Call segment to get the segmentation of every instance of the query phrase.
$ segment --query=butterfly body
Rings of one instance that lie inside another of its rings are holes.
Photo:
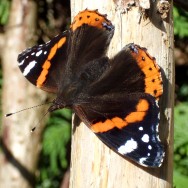
[[[107,145],[121,155],[126,157],[144,166],[157,167],[162,164],[164,154],[163,147],[160,142],[158,134],[159,118],[159,109],[158,102],[163,90],[160,68],[152,57],[147,53],[146,49],[132,43],[127,45],[112,58],[107,57],[107,52],[109,45],[114,33],[114,27],[110,21],[103,15],[95,11],[91,11],[86,9],[78,14],[71,25],[69,30],[60,34],[47,43],[43,45],[30,48],[20,54],[18,57],[19,66],[24,76],[32,83],[38,87],[46,91],[55,93],[56,97],[49,111],[53,111],[62,108],[71,108],[86,125]]]

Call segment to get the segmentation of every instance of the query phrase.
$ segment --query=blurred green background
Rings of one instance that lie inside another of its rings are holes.
[[[174,119],[175,121],[174,142],[174,187],[179,188],[187,188],[188,182],[188,12],[187,12],[179,7],[174,7],[174,23],[175,45],[176,79],[175,115]],[[71,125],[71,110],[59,110],[52,113],[51,114],[43,135],[43,142],[42,151],[40,155],[39,165],[38,169],[40,169],[37,175],[37,188],[55,188],[59,187],[62,180],[63,175],[69,167],[70,153]],[[47,34],[42,26],[43,24],[38,24],[38,34],[39,38],[38,43],[44,42],[44,39],[52,37],[59,32],[68,28],[70,21],[70,1],[51,0],[53,1],[38,0],[38,11],[39,23],[45,23],[45,25],[49,29]],[[0,32],[3,32],[8,19],[11,1],[7,0],[0,0]],[[0,71],[0,89],[2,85],[2,71]],[[60,16],[63,21],[59,21]],[[52,17],[55,22],[51,21]],[[57,7],[61,7],[60,11]]]

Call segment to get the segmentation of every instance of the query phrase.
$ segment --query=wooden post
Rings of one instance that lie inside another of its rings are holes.
[[[174,85],[173,43],[172,7],[171,4],[166,20],[162,20],[161,15],[157,13],[157,3],[151,3],[149,11],[149,17],[144,19],[136,6],[132,7],[127,13],[122,14],[123,8],[123,1],[101,0],[90,1],[88,0],[72,0],[71,3],[72,17],[80,11],[86,8],[93,10],[98,8],[100,13],[108,14],[108,18],[111,20],[115,27],[115,33],[109,49],[109,57],[120,51],[126,44],[133,42],[147,48],[149,53],[156,58],[159,65],[163,68],[166,78],[164,82],[164,94],[161,101],[161,111],[160,134],[161,139],[166,148],[166,156],[161,168],[144,168],[126,160],[115,153],[106,146],[83,124],[77,127],[73,127],[71,165],[70,188],[112,188],[116,187],[121,188],[160,188],[168,188],[172,187],[173,157],[173,141],[172,137],[173,133],[173,117]]]

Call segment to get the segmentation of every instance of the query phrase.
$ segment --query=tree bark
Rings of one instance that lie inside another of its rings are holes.
[[[167,19],[162,20],[160,15],[157,13],[156,2],[151,1],[148,17],[148,19],[140,16],[145,15],[140,12],[138,7],[133,7],[126,13],[122,13],[125,9],[120,5],[123,5],[123,1],[105,1],[97,0],[93,1],[85,0],[72,0],[71,3],[72,16],[75,16],[78,12],[87,8],[92,10],[98,8],[100,13],[107,13],[109,18],[115,26],[115,33],[109,49],[109,55],[111,56],[118,52],[127,44],[133,42],[147,48],[149,53],[156,58],[157,63],[164,69],[164,94],[161,101],[160,137],[166,149],[166,155],[163,164],[160,168],[145,168],[137,165],[126,160],[111,150],[106,146],[83,124],[77,127],[73,124],[73,128],[71,162],[71,167],[70,188],[81,188],[85,187],[96,188],[115,188],[113,187],[124,188],[126,187],[131,188],[144,188],[148,187],[152,188],[168,188],[172,187],[173,157],[173,114],[174,92],[174,75],[173,52],[173,31],[172,8],[172,3],[171,5]]]
[[[42,94],[25,79],[18,67],[17,61],[17,57],[20,52],[33,43],[32,39],[36,28],[36,22],[37,8],[34,1],[20,0],[12,0],[12,3],[10,12],[9,23],[6,29],[5,38],[5,42],[2,55],[3,75],[3,114],[16,111],[23,108],[32,106],[46,101],[47,95],[43,92]],[[40,125],[34,133],[30,133],[30,131],[36,124],[44,113],[45,107],[40,107],[42,108],[31,110],[26,110],[25,112],[9,117],[4,117],[2,124],[2,135],[1,139],[2,151],[0,154],[0,187],[13,188],[25,188],[34,187],[35,181],[35,173],[37,166],[37,161],[41,146],[40,143],[42,130],[44,126],[44,120],[39,123]]]

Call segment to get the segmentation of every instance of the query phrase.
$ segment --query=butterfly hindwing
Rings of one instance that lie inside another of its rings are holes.
[[[154,57],[151,57],[145,48],[141,48],[140,46],[132,44],[128,44],[126,47],[127,50],[128,48],[130,52],[134,59],[136,60],[137,64],[144,75],[144,84],[145,82],[144,88],[144,92],[149,94],[153,96],[154,96],[158,101],[163,92],[163,84],[162,80],[161,69],[157,64]]]
[[[69,62],[72,66],[70,67],[75,67],[78,69],[86,64],[91,61],[97,59],[106,55],[106,52],[108,48],[109,44],[114,32],[113,26],[111,30],[102,29],[93,27],[86,24],[81,27],[77,28],[74,32],[71,32],[71,39],[69,51],[70,56],[69,57]]]
[[[129,93],[133,93],[138,92],[147,93],[153,96],[158,100],[162,94],[163,90],[162,80],[160,68],[156,63],[154,58],[150,57],[146,50],[137,45],[133,44],[128,44],[108,62],[111,68],[104,72],[103,77],[96,82],[95,82],[88,88],[88,92],[91,90],[92,95],[99,94],[111,93],[115,92],[116,93],[119,91]]]
[[[71,33],[71,39],[69,45],[69,50],[68,65],[72,71],[76,73],[80,71],[85,65],[94,60],[102,57],[107,55],[106,54],[107,50],[114,33],[114,27],[111,22],[106,17],[106,15],[101,15],[103,14],[98,13],[98,11],[92,11],[86,10],[81,12],[74,18],[73,22],[70,27]]]

